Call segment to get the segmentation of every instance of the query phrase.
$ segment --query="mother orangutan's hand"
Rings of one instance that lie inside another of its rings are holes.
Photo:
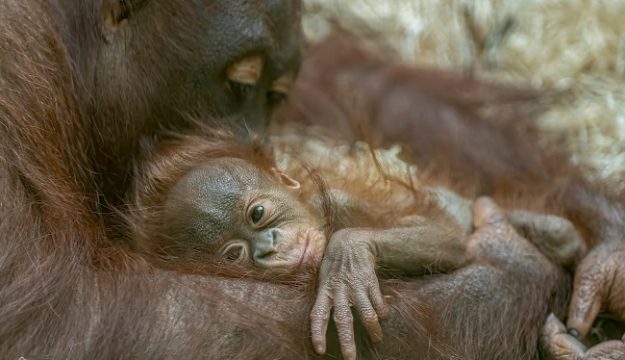
[[[614,340],[603,342],[588,349],[575,337],[569,334],[563,324],[552,314],[549,317],[543,329],[541,339],[541,343],[547,355],[547,359],[554,360],[625,360],[625,337],[621,340]]]
[[[600,244],[590,252],[576,269],[573,297],[569,309],[568,328],[573,333],[577,332],[580,337],[586,337],[598,313],[602,310],[608,311],[625,321],[625,241],[614,241]]]

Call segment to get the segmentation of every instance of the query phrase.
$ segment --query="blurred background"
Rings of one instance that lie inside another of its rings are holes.
[[[538,118],[542,141],[557,143],[571,152],[575,163],[588,167],[588,176],[601,178],[615,185],[616,192],[625,189],[625,0],[309,0],[304,0],[305,10],[303,25],[307,41],[314,44],[335,32],[355,34],[365,46],[395,62],[448,69],[493,82],[548,91],[557,90],[565,94],[547,104],[547,110]]]

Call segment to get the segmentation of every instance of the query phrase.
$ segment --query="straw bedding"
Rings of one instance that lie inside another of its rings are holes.
[[[625,62],[625,0],[446,0],[442,1],[422,0],[305,0],[304,32],[309,42],[319,41],[336,29],[358,35],[368,47],[383,48],[394,60],[412,64],[432,66],[466,72],[480,78],[501,83],[547,90],[565,90],[566,95],[548,104],[547,110],[539,119],[543,141],[558,142],[569,149],[575,162],[589,168],[588,176],[601,178],[610,182],[618,190],[625,189]]]

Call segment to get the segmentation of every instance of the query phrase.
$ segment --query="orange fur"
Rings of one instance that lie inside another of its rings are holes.
[[[150,30],[122,38],[119,56],[145,56],[132,71],[122,65],[124,57],[105,57],[100,53],[118,32],[102,32],[102,5],[117,3],[112,0],[8,0],[0,3],[0,51],[3,55],[0,75],[0,274],[0,353],[7,358],[67,358],[122,359],[126,358],[297,359],[313,358],[307,335],[307,319],[314,283],[278,284],[246,278],[240,273],[200,276],[159,270],[125,250],[110,237],[118,220],[110,209],[121,204],[129,186],[131,169],[141,133],[155,133],[161,127],[180,132],[190,126],[181,119],[179,105],[172,97],[196,92],[177,89],[181,81],[191,78],[198,87],[211,67],[201,62],[184,63],[201,49],[198,44],[213,44],[215,30],[202,17],[239,6],[217,20],[236,25],[249,17],[273,30],[286,26],[279,21],[294,21],[299,1],[228,1],[217,7],[211,2],[157,1],[136,2],[146,12],[126,23],[132,27],[141,19],[147,19]],[[292,100],[306,116],[338,123],[345,115],[332,97],[339,82],[364,91],[361,98],[373,107],[358,106],[357,110],[392,124],[409,124],[409,146],[427,170],[441,163],[448,182],[476,191],[515,195],[517,185],[530,182],[556,200],[540,204],[571,216],[596,240],[622,230],[621,206],[564,166],[550,168],[540,160],[555,158],[539,153],[533,137],[486,123],[474,110],[482,104],[503,99],[488,86],[437,72],[421,72],[370,62],[359,54],[340,55],[345,67],[335,66],[331,62],[339,50],[313,57]],[[535,264],[520,262],[498,272],[484,265],[446,276],[384,283],[395,311],[385,325],[386,341],[375,346],[359,335],[362,358],[415,358],[459,358],[466,359],[537,358],[536,338],[547,311],[562,310],[568,279],[556,266],[535,274]],[[388,123],[372,127],[383,140],[398,141],[397,134]],[[212,115],[228,114],[227,99],[217,99],[208,109]],[[121,62],[108,73],[98,74],[98,61],[112,60]],[[286,43],[293,43],[294,24],[278,34]],[[409,116],[423,112],[431,122],[414,122]],[[286,6],[290,12],[271,17],[270,12]],[[222,34],[244,34],[240,29],[219,29]],[[128,47],[136,41],[150,43],[134,51]],[[268,46],[285,54],[297,51],[280,46]],[[201,100],[212,100],[218,93],[209,90]],[[503,92],[503,98],[517,98],[518,92]],[[420,97],[417,109],[403,106],[411,104]],[[561,181],[551,182],[552,174],[560,174]],[[337,354],[337,347],[331,347],[329,357]],[[318,74],[318,82],[311,82],[311,74]],[[461,95],[449,89],[464,89]]]

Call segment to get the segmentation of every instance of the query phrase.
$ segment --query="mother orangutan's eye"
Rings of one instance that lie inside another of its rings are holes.
[[[228,86],[234,95],[244,100],[251,96],[255,91],[264,69],[264,59],[259,55],[251,55],[236,62],[228,66],[226,70],[226,75]]]
[[[255,206],[250,215],[250,218],[253,224],[257,224],[261,221],[263,217],[265,212],[265,208],[262,206]]]
[[[284,75],[283,75],[274,81],[271,86],[270,90],[267,94],[267,100],[270,106],[276,106],[281,102],[286,99],[288,93],[293,84],[294,80],[294,74],[289,73]]]
[[[230,80],[229,85],[229,86],[233,94],[238,98],[242,100],[244,100],[250,97],[256,90],[256,86],[248,84],[231,81]]]
[[[274,91],[269,91],[267,94],[267,101],[268,105],[273,107],[276,106],[282,102],[287,99],[287,94],[282,92]]]

